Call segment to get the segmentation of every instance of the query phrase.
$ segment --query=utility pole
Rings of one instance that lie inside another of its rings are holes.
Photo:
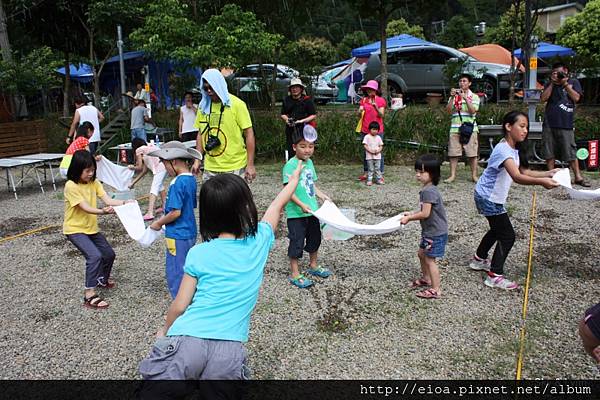
[[[118,37],[117,44],[119,55],[119,63],[120,77],[121,93],[126,93],[125,78],[124,66],[123,49],[122,30],[121,25],[117,25],[117,33]],[[124,111],[127,107],[128,103],[127,99],[123,96],[121,96],[122,100],[122,108]]]

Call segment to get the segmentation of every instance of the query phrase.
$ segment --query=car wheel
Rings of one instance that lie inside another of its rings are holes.
[[[487,77],[482,80],[480,91],[486,95],[486,97],[487,101],[492,102],[496,102],[497,88],[496,81],[492,78]]]
[[[394,97],[398,95],[403,95],[403,93],[400,87],[396,83],[392,81],[388,81],[388,89],[389,95],[390,97]]]

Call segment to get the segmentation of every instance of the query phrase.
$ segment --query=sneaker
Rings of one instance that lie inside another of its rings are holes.
[[[489,275],[489,273],[484,282],[484,284],[489,287],[510,290],[518,289],[519,285],[515,282],[511,281],[507,279],[502,275],[495,275],[497,274]]]
[[[368,186],[372,186],[373,182],[372,184],[372,181],[367,181],[366,184]]]
[[[359,176],[358,179],[360,181],[366,181],[367,179],[367,174],[363,174]]]
[[[385,185],[384,179],[382,177],[380,180],[376,181],[376,184],[379,185]]]
[[[468,265],[470,269],[477,271],[489,271],[490,269],[490,261],[487,259],[481,259],[476,256],[473,256],[470,261]]]

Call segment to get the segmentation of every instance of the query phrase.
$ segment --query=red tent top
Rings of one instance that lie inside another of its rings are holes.
[[[510,51],[499,45],[495,44],[485,44],[466,48],[461,48],[460,51],[468,54],[479,61],[508,65],[511,65],[511,56]],[[518,65],[519,61],[516,57],[513,57],[515,65]],[[524,66],[521,65],[519,70],[524,71]]]

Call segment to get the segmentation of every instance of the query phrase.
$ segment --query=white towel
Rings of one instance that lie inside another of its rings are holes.
[[[562,186],[563,186],[572,199],[577,200],[600,200],[600,188],[595,190],[588,190],[580,189],[582,190],[573,189],[571,184],[571,180],[570,173],[568,168],[562,169],[553,176],[553,179],[557,182]]]
[[[113,187],[119,191],[125,191],[129,190],[128,186],[132,179],[135,171],[129,169],[129,168],[120,166],[113,163],[103,156],[102,156],[100,161],[97,162],[97,166],[96,175],[98,179],[104,183]]]
[[[348,219],[338,208],[335,204],[329,201],[325,201],[323,205],[318,210],[313,212],[313,215],[323,222],[338,229],[338,230],[358,235],[375,235],[389,233],[398,230],[402,228],[400,221],[402,214],[399,214],[391,218],[385,220],[375,225],[367,225],[359,224]]]
[[[163,230],[156,231],[148,227],[146,229],[143,218],[138,202],[134,202],[128,202],[121,206],[117,206],[113,207],[117,215],[130,237],[138,242],[144,248],[149,247],[155,240],[161,236]]]

